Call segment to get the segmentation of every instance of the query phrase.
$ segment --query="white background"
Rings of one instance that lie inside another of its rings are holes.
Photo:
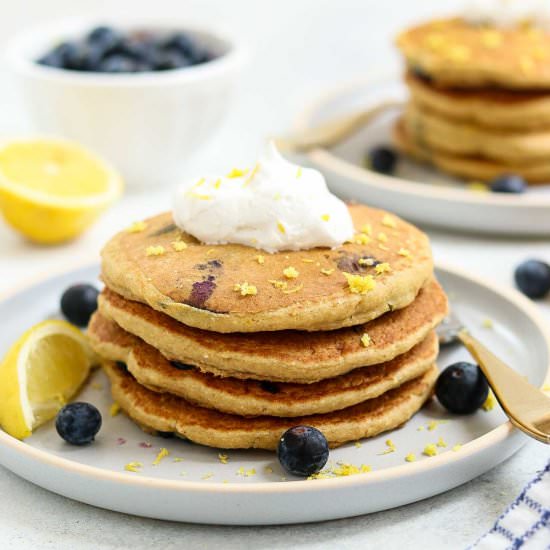
[[[249,44],[250,60],[234,108],[215,138],[189,163],[189,175],[205,167],[222,170],[254,159],[265,137],[287,130],[295,115],[316,95],[341,82],[399,67],[399,59],[392,46],[392,37],[401,28],[414,21],[459,9],[463,2],[438,0],[207,0],[103,1],[81,0],[0,0],[0,49],[14,32],[32,22],[72,15],[147,15],[226,27]],[[258,528],[229,528],[171,524],[124,516],[72,502],[35,487],[0,468],[0,548],[76,548],[305,548],[464,548],[492,525],[498,515],[549,457],[548,448],[530,441],[523,450],[503,465],[468,484],[443,495],[404,508],[352,519],[305,526]],[[93,229],[76,242],[53,248],[29,245],[0,222],[0,294],[27,279],[68,268],[76,263],[96,260],[101,245],[114,231],[141,217],[168,208],[169,192],[160,190],[150,193],[132,194],[107,213]],[[513,267],[530,255],[550,260],[549,241],[476,238],[430,231],[437,259],[451,262],[503,285],[512,285]],[[29,127],[7,74],[0,74],[0,135],[24,131]],[[548,300],[540,306],[550,320]]]

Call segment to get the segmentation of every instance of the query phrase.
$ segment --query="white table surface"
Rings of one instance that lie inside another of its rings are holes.
[[[128,0],[108,1],[28,0],[4,8],[0,25],[0,46],[24,23],[63,15],[105,13],[124,15],[129,9],[142,15],[171,16],[223,25],[242,36],[249,43],[251,60],[233,111],[212,141],[191,161],[187,172],[191,175],[205,167],[213,171],[253,161],[265,137],[285,130],[302,105],[328,87],[358,76],[398,67],[398,59],[391,45],[391,36],[409,22],[461,6],[461,2],[440,0],[366,1],[274,0],[259,2],[248,0],[159,1],[147,4]],[[406,507],[352,519],[292,527],[238,528],[176,524],[131,517],[90,507],[44,491],[0,468],[0,548],[20,549],[33,548],[206,548],[310,548],[464,548],[482,534],[550,456],[549,448],[531,441],[509,461],[471,482],[445,494]],[[106,214],[94,228],[77,241],[58,247],[40,247],[27,243],[0,222],[0,294],[28,279],[66,269],[76,264],[96,259],[102,243],[116,230],[134,220],[170,207],[168,189],[130,194]],[[513,240],[459,235],[429,230],[436,258],[454,264],[502,285],[511,285],[514,266],[527,257],[550,258],[548,240]],[[26,131],[29,126],[7,74],[0,75],[0,133],[7,134]],[[539,306],[550,321],[550,301]]]

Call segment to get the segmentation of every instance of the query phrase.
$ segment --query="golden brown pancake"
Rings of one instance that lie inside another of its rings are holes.
[[[447,315],[447,298],[436,280],[431,280],[419,293],[416,299],[407,307],[387,314],[363,325],[326,332],[281,331],[275,332],[222,334],[189,327],[141,303],[127,300],[106,288],[99,297],[99,310],[103,316],[112,319],[125,330],[137,336],[158,350],[169,359],[196,366],[202,371],[224,376],[265,380],[309,383],[343,374],[355,368],[386,362],[407,351],[427,337],[428,333]],[[361,339],[365,333],[370,337],[370,343],[366,348]]]
[[[397,45],[405,57],[409,68],[414,71],[419,71],[431,79],[434,84],[443,87],[476,88],[494,87],[525,90],[540,89],[550,90],[550,32],[524,24],[509,28],[498,28],[488,25],[476,25],[459,18],[452,18],[427,22],[404,31],[397,37]]]
[[[222,413],[193,405],[183,399],[167,393],[157,393],[142,386],[123,368],[112,362],[106,361],[102,365],[111,382],[113,398],[131,418],[148,431],[171,432],[179,436],[204,445],[226,449],[243,448],[276,449],[280,437],[288,428],[302,424],[313,426],[322,431],[332,447],[351,441],[373,436],[401,425],[417,412],[431,395],[438,373],[437,367],[433,366],[424,374],[378,397],[333,413],[292,418],[281,418],[266,416],[250,418]]]
[[[402,120],[398,120],[393,130],[393,141],[398,149],[419,161],[431,164],[443,171],[452,174],[471,180],[482,181],[489,181],[504,174],[515,174],[522,177],[531,184],[544,183],[550,182],[550,160],[546,160],[517,164],[493,161],[476,156],[469,156],[455,155],[428,148],[425,143],[416,142],[413,137],[407,133]]]
[[[91,320],[88,333],[93,349],[105,360],[124,362],[130,372],[140,384],[154,391],[177,395],[196,405],[242,416],[259,416],[263,415],[289,417],[325,413],[345,408],[378,396],[426,372],[436,361],[438,350],[437,338],[433,330],[425,340],[406,353],[386,363],[360,368],[341,376],[310,384],[279,383],[231,378],[222,378],[202,373],[193,367],[168,361],[153,347],[125,331],[113,322],[96,313]]]
[[[310,250],[267,254],[254,248],[238,245],[203,245],[174,226],[170,212],[146,220],[143,231],[131,232],[123,231],[109,241],[102,252],[102,276],[107,286],[127,299],[143,302],[189,326],[220,332],[253,332],[291,329],[310,330],[328,330],[360,324],[376,318],[389,311],[409,305],[432,274],[433,264],[428,237],[415,227],[386,212],[361,205],[353,205],[349,207],[357,232],[363,231],[354,243],[348,243],[334,249],[319,248]],[[389,266],[389,270],[376,269],[378,262]],[[183,247],[173,244],[182,241],[188,245],[184,250],[175,250]],[[344,273],[357,277],[349,282]],[[250,286],[254,287],[255,294],[249,294]],[[374,284],[369,289],[370,275]]]
[[[475,89],[467,90],[445,89],[437,87],[409,72],[406,76],[406,83],[411,93],[412,101],[421,107],[447,119],[468,122],[482,127],[502,130],[529,131],[550,128],[550,94],[542,91],[537,92],[525,91],[513,91],[493,89]]]
[[[417,143],[421,143],[431,150],[459,156],[477,156],[494,162],[512,164],[524,164],[546,161],[550,156],[550,127],[529,132],[521,131],[508,131],[486,128],[466,122],[449,119],[421,107],[413,101],[408,103],[402,118],[407,134]]]

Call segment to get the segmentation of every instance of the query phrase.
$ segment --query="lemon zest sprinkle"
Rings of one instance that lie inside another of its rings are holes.
[[[414,462],[416,459],[416,455],[414,453],[410,453],[405,456],[405,460],[408,462]]]
[[[247,282],[242,282],[244,283],[236,283],[234,286],[234,291],[238,292],[243,296],[249,296],[257,295],[258,291],[257,292],[257,287],[253,285],[251,285]]]
[[[287,288],[288,284],[287,282],[279,280],[268,280],[268,282],[274,286],[276,288],[281,289],[283,290]]]
[[[248,173],[248,169],[244,169],[244,170],[236,168],[233,168],[227,175],[226,177],[231,179],[236,178],[242,177]]]
[[[277,225],[277,227],[280,233],[282,234],[286,234],[286,230],[284,226],[281,222],[278,222]]]
[[[109,413],[111,417],[113,417],[117,416],[120,412],[121,408],[120,405],[116,402],[115,402],[110,406]]]
[[[283,274],[286,278],[290,279],[294,279],[298,277],[299,273],[293,266],[289,266],[283,270]]]
[[[297,169],[296,176],[297,180],[298,179],[302,176],[302,168],[300,165]]]
[[[144,231],[146,229],[147,225],[144,221],[135,221],[137,222],[133,222],[130,226],[126,228],[126,232],[131,233],[136,233]]]
[[[329,268],[331,269],[325,268],[322,268],[320,271],[323,275],[330,276],[333,272],[334,274],[335,268]]]
[[[228,462],[228,456],[227,454],[219,453],[218,456],[219,461],[223,464],[227,464]]]
[[[324,214],[322,215],[321,216],[321,220],[327,222],[330,220],[330,215],[328,214]]]
[[[173,241],[171,244],[174,250],[178,252],[182,251],[188,248],[188,244],[182,241]]]
[[[389,454],[396,451],[396,447],[394,443],[391,439],[387,439],[385,443],[386,443],[387,449],[380,453],[378,454],[380,455],[384,455]]]
[[[358,233],[353,237],[352,242],[356,244],[363,245],[369,244],[371,241],[371,239],[367,234],[363,233]]]
[[[304,286],[303,283],[302,283],[291,289],[284,289],[283,292],[285,294],[291,294],[299,291],[303,289]]]
[[[438,448],[439,447],[443,448],[447,447],[447,444],[442,437],[439,437],[439,438],[436,444]]]
[[[493,322],[491,319],[487,318],[483,320],[482,323],[483,328],[492,329],[494,326]]]
[[[366,224],[361,227],[360,232],[369,236],[372,235],[372,228],[371,224]]]
[[[207,473],[202,476],[201,477],[202,480],[206,480],[210,479],[215,475],[211,472],[210,472],[208,473]]]
[[[438,454],[436,445],[432,443],[425,446],[424,451],[423,449],[423,454],[430,457],[436,456]]]
[[[156,466],[160,464],[163,459],[167,457],[171,453],[164,447],[160,449],[160,450],[152,464],[154,466]]]
[[[494,409],[494,408],[496,404],[496,399],[492,391],[490,390],[488,395],[485,401],[482,406],[483,410],[488,412]]]
[[[365,332],[361,337],[360,342],[361,340],[361,344],[365,347],[369,347],[372,343],[372,340],[370,336]]]
[[[375,288],[376,284],[372,275],[367,275],[363,276],[359,275],[354,275],[349,273],[343,272],[343,274],[346,279],[351,293],[364,295],[371,291]]]
[[[412,259],[412,255],[410,251],[408,249],[404,248],[400,248],[398,251],[398,254],[409,259]]]
[[[460,450],[462,446],[461,444],[457,444],[452,447],[452,451],[456,452]]]
[[[222,181],[220,178],[215,181],[214,186],[215,189],[219,189],[221,186]]]
[[[273,469],[269,466],[266,466],[264,470],[266,474],[271,474],[273,473]]]
[[[357,448],[361,448],[362,446],[361,442],[357,441],[354,444],[355,447]]]
[[[375,270],[376,274],[380,274],[387,273],[392,271],[390,264],[386,262],[381,262],[383,263],[380,263],[375,266]]]
[[[157,245],[159,246],[148,246],[145,252],[147,257],[148,256],[159,256],[164,254],[165,252],[165,248],[161,245]]]
[[[387,233],[381,232],[380,231],[377,237],[378,240],[385,243],[386,242],[388,241],[388,238],[386,234]]]
[[[315,261],[315,260],[307,258],[301,258],[301,261],[304,263],[314,263]]]
[[[265,262],[265,257],[262,255],[256,255],[255,258],[258,264],[263,265]]]
[[[130,462],[125,465],[124,468],[125,470],[130,472],[139,473],[143,465],[141,462],[137,462],[133,461],[135,462]]]
[[[196,193],[192,191],[188,191],[186,194],[187,196],[201,200],[212,200],[213,197],[211,195]]]
[[[394,228],[398,227],[397,226],[396,220],[391,216],[389,215],[385,215],[382,220],[382,224],[387,227]]]
[[[179,463],[183,461],[184,459],[181,457],[177,457],[173,458],[172,462],[177,463]]]

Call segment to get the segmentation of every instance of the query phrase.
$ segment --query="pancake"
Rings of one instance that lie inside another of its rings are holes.
[[[468,90],[443,89],[432,85],[427,81],[409,72],[406,76],[406,83],[410,91],[412,99],[418,106],[448,119],[467,122],[487,128],[497,129],[530,131],[550,128],[550,94],[544,92],[520,91],[512,91],[492,89]]]
[[[449,119],[422,108],[413,102],[409,102],[404,112],[403,119],[407,133],[415,142],[424,144],[427,148],[449,154],[461,156],[477,156],[497,162],[512,164],[523,164],[542,161],[550,158],[550,128],[529,132],[507,131],[484,128],[470,123]]]
[[[222,413],[193,405],[181,398],[167,393],[159,394],[140,385],[128,371],[115,363],[107,361],[102,365],[111,382],[113,398],[130,417],[147,431],[169,432],[203,445],[227,449],[244,448],[275,449],[283,432],[288,428],[301,424],[313,426],[322,431],[332,447],[351,441],[373,436],[401,425],[417,412],[432,394],[438,371],[434,365],[426,373],[378,397],[333,413],[291,418],[281,418],[266,416],[250,418]]]
[[[102,251],[102,276],[107,286],[127,299],[143,302],[189,326],[217,332],[252,332],[296,329],[313,331],[335,329],[367,322],[389,311],[409,305],[432,273],[433,264],[428,237],[413,226],[383,211],[353,204],[349,208],[357,231],[363,230],[371,233],[334,249],[318,248],[310,250],[269,254],[241,245],[203,245],[174,226],[170,212],[146,220],[143,231],[123,231],[110,240]],[[375,263],[389,264],[391,270],[377,274]],[[188,245],[184,250],[176,251],[173,245],[179,238]],[[360,285],[373,275],[374,289]],[[255,295],[247,294],[245,283],[254,286]],[[357,277],[348,282],[345,273]]]
[[[431,149],[422,144],[415,141],[406,131],[402,120],[398,120],[393,130],[393,141],[399,150],[421,162],[429,163],[443,171],[471,180],[484,181],[489,181],[504,174],[515,174],[522,177],[531,184],[544,183],[550,182],[550,160],[539,160],[535,162],[516,164],[487,160],[480,157],[455,155]]]
[[[356,369],[350,373],[311,384],[279,383],[231,378],[220,378],[179,363],[173,364],[161,355],[155,348],[126,332],[113,322],[96,313],[91,321],[88,334],[93,348],[103,359],[124,362],[130,372],[140,384],[154,391],[177,395],[196,405],[232,414],[244,416],[259,416],[263,415],[289,417],[325,413],[345,408],[378,396],[426,372],[436,360],[438,351],[438,341],[434,331],[430,332],[427,338],[408,352],[386,363]]]
[[[427,22],[406,30],[397,37],[397,45],[405,57],[409,68],[422,73],[432,80],[435,85],[442,87],[474,88],[495,87],[524,90],[539,89],[550,89],[550,33],[544,30],[524,25],[508,28],[497,28],[486,25],[476,25],[459,18],[451,18]]]
[[[426,338],[428,334],[447,315],[447,298],[436,280],[431,280],[420,291],[416,299],[407,307],[387,314],[363,325],[326,332],[281,331],[277,332],[220,334],[189,327],[141,303],[127,300],[106,288],[99,296],[99,310],[103,316],[111,319],[128,332],[137,336],[158,350],[169,359],[196,366],[202,371],[224,376],[286,382],[310,383],[340,375],[356,368],[386,362],[407,351]],[[367,332],[372,343],[366,347],[361,343],[361,338]]]

